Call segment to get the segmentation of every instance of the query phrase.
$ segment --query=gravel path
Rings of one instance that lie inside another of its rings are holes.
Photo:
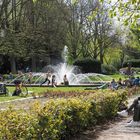
[[[140,140],[140,127],[126,127],[126,123],[132,119],[132,116],[131,116],[126,119],[122,119],[118,122],[117,120],[117,122],[106,125],[100,126],[98,126],[94,129],[96,130],[91,130],[91,131],[89,130],[85,132],[79,136],[77,136],[77,137],[70,140]]]
[[[0,110],[6,110],[7,109],[11,106],[16,109],[29,109],[31,105],[32,106],[36,101],[38,101],[43,104],[47,101],[47,98],[41,98],[33,99],[33,97],[28,97],[29,98],[14,99],[16,100],[1,102],[0,105]]]
[[[126,127],[127,122],[130,122],[130,119],[131,121],[133,116],[130,116],[126,118],[117,118],[117,120],[101,126],[100,124],[100,126],[96,126],[94,129],[83,132],[80,136],[75,137],[77,138],[70,139],[73,140],[140,140],[140,127]],[[129,99],[129,106],[133,101],[135,97],[136,99],[136,96],[132,97],[134,98]]]

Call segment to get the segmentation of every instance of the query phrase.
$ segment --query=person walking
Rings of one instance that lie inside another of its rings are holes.
[[[45,80],[41,83],[40,87],[41,86],[45,83],[47,82],[47,85],[51,84],[50,83],[50,78],[49,80],[50,74],[51,73],[46,73],[46,75]]]
[[[56,76],[54,75],[52,75],[52,87],[56,87],[57,83],[56,82]]]

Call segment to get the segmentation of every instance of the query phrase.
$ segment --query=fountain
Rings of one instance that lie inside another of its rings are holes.
[[[74,85],[92,85],[96,83],[96,84],[98,83],[100,85],[104,83],[105,83],[105,79],[108,79],[109,82],[111,79],[111,77],[102,74],[94,73],[84,73],[86,74],[81,73],[79,68],[77,66],[69,65],[67,63],[67,55],[68,51],[67,50],[67,46],[65,46],[62,54],[63,56],[64,62],[57,65],[49,65],[43,68],[42,72],[38,73],[32,73],[32,80],[31,78],[32,83],[30,84],[35,85],[40,85],[42,83],[45,78],[45,76],[48,71],[51,72],[51,75],[55,75],[56,77],[57,84],[60,85],[62,84],[64,75],[66,74],[69,81],[69,83],[71,86]],[[17,77],[9,83],[11,84],[13,83],[15,79],[21,79],[24,83],[28,83],[27,78],[28,80],[28,73],[26,73],[23,75],[17,76]]]

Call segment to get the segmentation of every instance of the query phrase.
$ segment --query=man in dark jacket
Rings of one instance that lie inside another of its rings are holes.
[[[126,125],[127,126],[129,127],[134,126],[135,127],[136,126],[140,126],[140,97],[139,97],[135,99],[134,100],[133,102],[127,110],[123,110],[122,112],[118,112],[119,115],[125,117],[126,117],[128,113],[129,115],[131,111],[134,110],[133,120]]]

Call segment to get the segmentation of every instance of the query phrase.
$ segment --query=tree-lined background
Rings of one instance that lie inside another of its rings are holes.
[[[51,64],[56,64],[62,61],[61,55],[63,50],[64,46],[68,46],[68,63],[73,64],[77,60],[87,58],[96,61],[98,60],[101,64],[103,69],[113,69],[114,71],[122,67],[124,63],[128,60],[133,59],[140,59],[140,29],[139,18],[140,2],[136,0],[131,0],[127,2],[122,3],[122,1],[116,0],[116,2],[107,1],[91,0],[0,0],[0,73],[8,73],[11,71],[14,73],[21,69],[25,69],[26,67],[30,67],[32,71],[39,71],[45,66]]]

